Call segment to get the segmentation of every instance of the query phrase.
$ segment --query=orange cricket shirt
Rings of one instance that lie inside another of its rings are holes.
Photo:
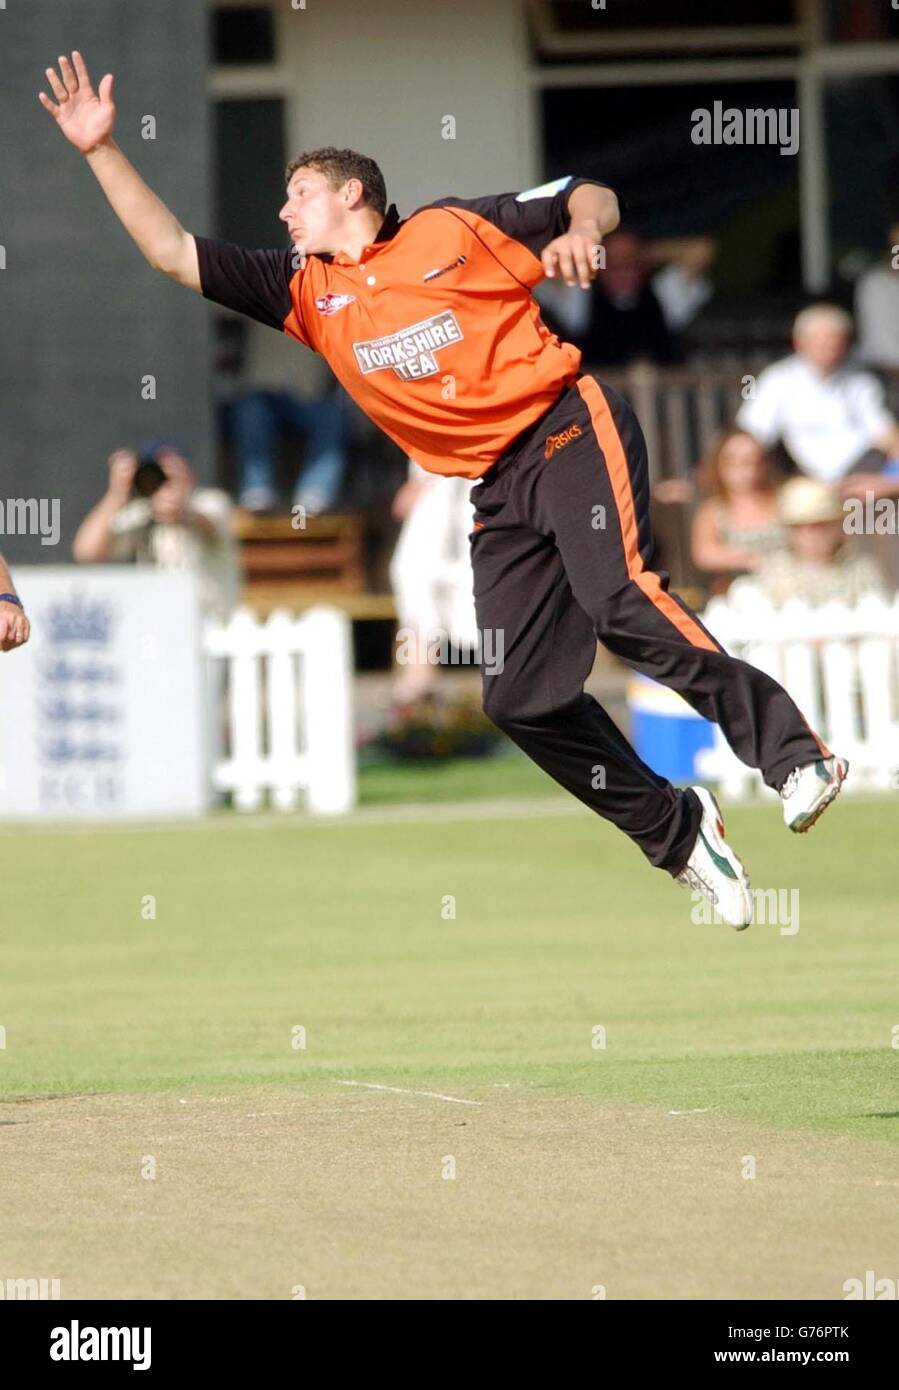
[[[421,208],[402,221],[391,204],[374,243],[364,249],[358,262],[342,253],[301,257],[296,249],[250,251],[227,242],[196,237],[203,296],[279,330],[320,353],[358,406],[406,453],[431,472],[479,479],[518,435],[544,413],[579,374],[581,350],[558,339],[544,324],[531,290],[544,276],[539,252],[569,228],[568,196],[586,180],[567,177],[533,190],[470,199],[446,198]]]

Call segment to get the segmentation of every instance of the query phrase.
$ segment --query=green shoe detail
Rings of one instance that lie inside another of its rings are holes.
[[[730,862],[723,856],[716,852],[700,829],[699,834],[705,847],[716,866],[724,875],[732,879],[736,880],[738,876]]]

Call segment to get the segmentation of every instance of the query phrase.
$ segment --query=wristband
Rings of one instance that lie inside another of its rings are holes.
[[[10,593],[0,593],[0,602],[9,602],[14,604],[24,611],[23,605],[20,599],[16,594]]]

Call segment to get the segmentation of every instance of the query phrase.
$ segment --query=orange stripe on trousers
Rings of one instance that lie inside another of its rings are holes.
[[[577,382],[578,389],[588,408],[595,434],[606,462],[622,534],[628,578],[636,584],[653,605],[680,633],[692,645],[716,653],[722,650],[663,588],[657,574],[645,568],[638,544],[638,529],[628,467],[623,445],[605,396],[598,384],[591,377],[583,376]]]

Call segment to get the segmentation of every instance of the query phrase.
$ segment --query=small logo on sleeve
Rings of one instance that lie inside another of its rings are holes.
[[[356,295],[329,292],[324,295],[316,298],[314,302],[317,310],[326,317],[334,314],[356,300]]]
[[[544,456],[547,460],[556,452],[568,445],[572,440],[581,436],[582,431],[579,425],[575,423],[565,430],[557,434],[551,434],[546,438]]]
[[[564,189],[572,180],[572,176],[569,175],[522,192],[517,195],[516,201],[521,202],[529,201],[540,198],[551,198]]]

